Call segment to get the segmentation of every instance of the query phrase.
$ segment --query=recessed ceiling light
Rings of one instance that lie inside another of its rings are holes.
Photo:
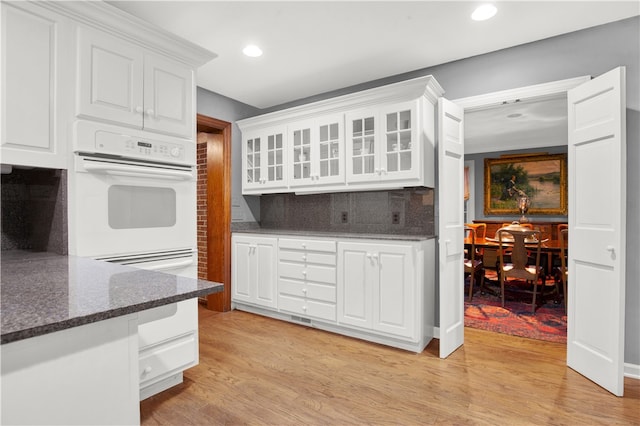
[[[243,53],[247,56],[252,57],[260,57],[263,53],[261,49],[258,46],[254,45],[248,45],[243,49]]]
[[[472,14],[471,18],[476,21],[481,21],[489,19],[497,13],[497,9],[494,5],[490,4],[485,4],[476,8]]]

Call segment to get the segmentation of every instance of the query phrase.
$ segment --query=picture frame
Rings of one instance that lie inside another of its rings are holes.
[[[566,154],[527,154],[507,156],[493,159],[485,158],[484,201],[484,215],[518,215],[517,200],[524,193],[531,200],[527,215],[567,215],[567,159]]]

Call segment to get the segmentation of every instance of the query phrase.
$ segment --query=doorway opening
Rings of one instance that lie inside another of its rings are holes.
[[[588,76],[573,79],[487,94],[453,101],[465,108],[465,159],[476,166],[475,176],[482,181],[483,167],[483,158],[489,157],[516,150],[532,150],[537,152],[541,149],[563,146],[567,147],[567,107],[566,94],[568,90],[588,80]],[[505,312],[502,308],[494,306],[496,302],[490,297],[480,300],[474,296],[474,301],[477,305],[464,312],[472,317],[465,316],[465,321],[475,327],[499,330],[504,333],[555,341],[566,339],[566,322],[562,305],[552,306],[544,311],[544,316],[548,321],[537,325],[527,320],[528,314],[521,317],[512,312]],[[474,217],[476,209],[475,203],[482,202],[483,196],[477,196],[468,200],[466,205],[468,217]],[[476,312],[482,312],[482,321],[472,318]],[[502,220],[508,223],[512,218],[491,218],[486,220]],[[544,218],[543,220],[557,221],[563,218]],[[483,184],[478,184],[477,192],[481,193]],[[555,329],[546,325],[555,323]],[[482,213],[475,217],[481,221]],[[487,305],[479,305],[485,301]]]
[[[231,310],[231,259],[231,232],[230,228],[231,218],[231,123],[199,114],[197,114],[197,165],[198,169],[197,188],[197,214],[198,278],[223,283],[225,288],[222,292],[207,296],[204,302],[207,309],[223,312]]]

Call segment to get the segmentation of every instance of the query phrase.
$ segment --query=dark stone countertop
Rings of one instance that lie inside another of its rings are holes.
[[[279,235],[297,237],[313,237],[336,238],[336,239],[343,238],[370,239],[380,240],[403,241],[422,241],[436,238],[436,235],[416,235],[394,234],[360,233],[350,233],[330,231],[309,231],[277,229],[253,227],[244,229],[232,229],[232,232],[238,234],[247,233],[254,234]]]
[[[46,252],[2,251],[1,256],[1,283],[0,294],[1,344],[8,343],[148,309],[188,299],[222,291],[223,284],[208,281],[177,276],[155,271],[151,271],[75,256],[64,256]]]

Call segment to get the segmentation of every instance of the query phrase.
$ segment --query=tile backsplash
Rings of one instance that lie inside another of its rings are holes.
[[[430,236],[435,234],[434,213],[434,190],[425,187],[395,190],[304,195],[286,194],[270,194],[260,196],[260,227],[269,229],[322,231],[333,232],[387,234],[414,235],[425,235]]]
[[[14,167],[11,173],[1,175],[1,250],[19,250],[48,251],[64,255],[68,253],[67,214],[67,170],[41,169],[23,169]]]

